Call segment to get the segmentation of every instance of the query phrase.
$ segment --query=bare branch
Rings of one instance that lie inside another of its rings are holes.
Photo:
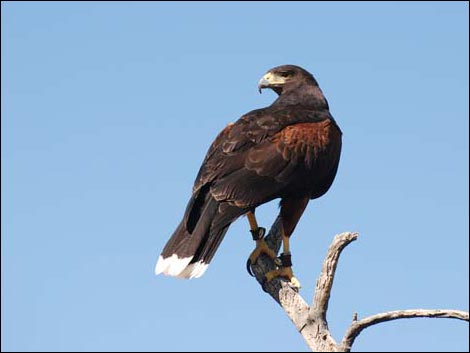
[[[468,321],[470,316],[467,312],[452,310],[406,310],[390,312],[374,315],[358,321],[357,313],[354,313],[352,322],[340,344],[336,343],[329,330],[326,317],[330,295],[340,254],[347,245],[358,238],[358,233],[345,232],[336,236],[328,250],[320,275],[317,281],[312,305],[310,308],[305,300],[283,279],[277,278],[265,284],[265,274],[276,268],[273,260],[263,254],[259,257],[256,264],[252,265],[252,271],[265,292],[278,302],[301,334],[312,351],[331,352],[349,352],[355,339],[365,328],[379,323],[402,318],[427,317],[454,318]],[[278,253],[281,244],[280,220],[278,216],[265,240],[269,247]]]
[[[308,330],[305,330],[307,323],[309,307],[305,300],[282,279],[276,278],[267,284],[265,281],[265,274],[270,271],[276,268],[274,261],[263,253],[258,259],[256,264],[252,265],[252,271],[255,275],[256,279],[261,285],[264,291],[268,293],[275,301],[279,303],[293,323],[298,331],[301,333],[310,349],[321,351],[312,340],[308,339]],[[279,216],[274,223],[268,235],[265,240],[269,247],[278,253],[281,243],[281,221]]]
[[[367,327],[380,323],[399,319],[423,317],[438,318],[449,318],[458,319],[466,321],[469,321],[469,313],[467,312],[455,310],[437,310],[415,309],[408,310],[404,310],[392,311],[373,315],[357,321],[353,321],[353,322],[346,332],[344,337],[340,344],[339,350],[342,351],[349,352],[356,337]]]
[[[335,236],[333,242],[330,246],[323,264],[322,270],[316,284],[316,287],[312,305],[310,309],[309,316],[311,318],[317,317],[326,321],[326,314],[329,300],[337,266],[339,257],[342,251],[348,244],[357,239],[359,233],[346,232]]]
[[[274,263],[268,256],[261,256],[252,268],[258,282],[262,285],[263,289],[273,297],[282,307],[303,337],[310,348],[314,351],[337,351],[337,344],[329,332],[326,317],[326,312],[333,282],[335,272],[340,254],[344,247],[357,238],[359,234],[347,232],[336,236],[328,251],[317,285],[315,293],[314,310],[308,306],[305,300],[285,282],[281,279],[275,279],[268,283],[264,282],[265,274],[276,267]],[[277,253],[280,247],[281,242],[280,223],[280,218],[278,217],[272,227],[269,234],[266,238],[267,244]]]

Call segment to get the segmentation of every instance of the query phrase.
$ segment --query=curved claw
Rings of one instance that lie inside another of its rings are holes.
[[[250,257],[247,261],[246,266],[246,268],[250,276],[255,277],[255,276],[252,271],[251,267],[252,263]]]

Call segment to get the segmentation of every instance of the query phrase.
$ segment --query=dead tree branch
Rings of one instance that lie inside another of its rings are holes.
[[[343,339],[340,345],[340,351],[349,352],[356,337],[366,328],[379,323],[400,319],[425,317],[436,318],[449,318],[458,319],[466,321],[469,321],[469,313],[467,312],[455,310],[438,310],[416,309],[411,309],[409,310],[404,310],[392,311],[378,314],[367,317],[358,321],[356,318],[347,330]]]
[[[398,319],[420,317],[451,318],[469,321],[469,316],[468,312],[453,310],[427,310],[423,309],[392,311],[371,316],[357,321],[357,314],[354,314],[353,322],[346,332],[344,337],[338,345],[329,330],[326,317],[331,291],[340,254],[344,248],[358,237],[357,233],[346,232],[336,236],[329,248],[319,277],[317,281],[312,305],[309,307],[305,300],[283,280],[277,278],[265,284],[265,274],[275,268],[274,262],[267,256],[261,255],[256,264],[252,266],[252,270],[257,280],[265,291],[281,306],[305,340],[311,351],[330,352],[349,352],[357,336],[366,328],[379,323]],[[277,253],[281,245],[280,218],[278,217],[274,223],[266,239],[267,244]]]

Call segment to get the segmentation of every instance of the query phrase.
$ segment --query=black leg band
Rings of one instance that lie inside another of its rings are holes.
[[[250,231],[252,235],[253,240],[255,241],[263,239],[266,231],[266,229],[262,227],[259,227],[253,230],[250,230]]]
[[[291,254],[289,253],[282,253],[279,257],[281,263],[281,267],[292,267]]]

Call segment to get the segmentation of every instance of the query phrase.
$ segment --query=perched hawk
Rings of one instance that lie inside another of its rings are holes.
[[[300,286],[292,272],[289,247],[289,239],[309,201],[325,194],[333,183],[340,159],[342,133],[329,111],[329,106],[315,78],[307,71],[297,66],[287,65],[272,68],[259,81],[259,89],[270,88],[280,96],[268,107],[251,111],[221,131],[209,149],[197,176],[189,202],[182,220],[162,251],[154,272],[184,278],[196,278],[203,275],[232,222],[242,215],[247,215],[256,247],[248,261],[248,269],[262,252],[275,259],[276,255],[263,240],[265,229],[258,226],[255,216],[255,208],[274,199],[280,198],[280,214],[282,221],[283,252],[278,259],[279,268],[266,274],[268,281],[277,276],[285,277],[295,286]]]

